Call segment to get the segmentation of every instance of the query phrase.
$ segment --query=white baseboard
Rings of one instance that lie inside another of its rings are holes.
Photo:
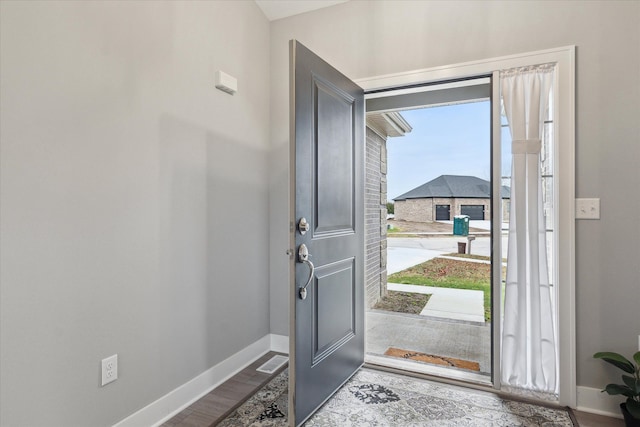
[[[269,334],[248,346],[152,403],[117,423],[113,427],[137,427],[142,425],[157,426],[168,420],[256,360],[267,352],[272,351],[289,354],[289,337],[275,334]],[[610,396],[596,388],[577,386],[577,410],[602,415],[618,418],[622,418],[619,405],[623,400],[618,396]]]
[[[289,337],[282,335],[271,334],[271,351],[289,354]]]
[[[137,427],[142,425],[157,426],[168,420],[256,360],[267,352],[272,351],[289,354],[289,337],[275,334],[269,334],[248,346],[152,403],[117,423],[113,427]],[[622,418],[619,405],[623,400],[618,396],[610,396],[596,388],[577,386],[577,410],[602,415],[618,418]]]
[[[288,354],[288,337],[280,335],[269,334],[248,346],[162,397],[117,423],[114,427],[158,426],[168,420],[237,373],[269,351],[276,351]]]
[[[577,410],[616,418],[623,418],[619,406],[624,400],[621,396],[611,396],[605,393],[602,393],[600,389],[588,387],[578,386],[577,389]]]

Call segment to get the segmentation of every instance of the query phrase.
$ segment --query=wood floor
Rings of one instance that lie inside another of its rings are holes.
[[[222,420],[249,397],[284,369],[287,365],[270,375],[255,370],[273,356],[282,353],[269,352],[244,369],[233,377],[163,424],[162,427],[206,427],[213,426]]]
[[[163,424],[162,427],[211,427],[222,420],[243,402],[284,369],[284,367],[271,375],[255,371],[258,367],[275,355],[281,353],[269,352],[230,379],[178,414]],[[624,427],[624,421],[620,419],[607,417],[583,412],[573,411],[580,427]]]
[[[623,427],[626,425],[622,419],[613,418],[594,414],[584,412],[574,411],[577,420],[580,427]]]

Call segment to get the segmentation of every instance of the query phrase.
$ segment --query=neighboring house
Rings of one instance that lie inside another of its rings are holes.
[[[455,215],[468,215],[473,220],[481,220],[490,219],[490,182],[473,176],[442,175],[393,199],[395,203],[394,211],[396,220],[423,222],[443,220],[452,220]],[[509,186],[502,186],[502,207],[504,220],[508,219],[510,192]]]

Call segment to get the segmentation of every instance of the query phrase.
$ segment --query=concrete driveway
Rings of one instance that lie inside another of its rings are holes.
[[[457,242],[467,242],[466,237],[458,236],[445,236],[441,237],[414,237],[410,238],[398,237],[387,237],[387,272],[389,275],[394,273],[424,262],[443,254],[457,252]],[[478,236],[471,244],[471,253],[475,255],[482,255],[489,256],[491,252],[490,247],[490,238],[487,236]],[[503,257],[506,257],[507,249],[507,236],[503,234],[502,243],[502,247]]]

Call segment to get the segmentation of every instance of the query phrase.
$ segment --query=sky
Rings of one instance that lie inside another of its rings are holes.
[[[400,113],[414,129],[403,137],[389,138],[387,142],[388,162],[387,184],[389,201],[398,196],[442,175],[468,175],[490,180],[490,133],[491,125],[489,101],[469,103],[404,111]],[[503,165],[503,170],[508,169],[508,165]]]

